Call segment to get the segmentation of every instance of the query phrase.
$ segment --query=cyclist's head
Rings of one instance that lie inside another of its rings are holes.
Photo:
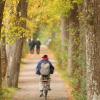
[[[48,59],[48,55],[43,55],[42,58],[44,59]]]

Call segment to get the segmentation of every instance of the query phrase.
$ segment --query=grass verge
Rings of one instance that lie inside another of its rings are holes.
[[[12,100],[13,96],[16,91],[16,89],[12,88],[7,88],[0,90],[0,100]]]
[[[57,66],[57,70],[60,76],[63,80],[65,83],[66,87],[68,91],[67,90],[67,94],[69,98],[67,99],[72,100],[74,100],[72,92],[73,88],[73,86],[71,82],[74,80],[70,78],[69,78],[66,72],[66,69],[65,69],[58,67]]]
[[[58,67],[57,68],[57,72],[58,70],[59,74],[64,81],[66,85],[67,83],[67,88],[69,93],[67,93],[71,96],[71,100],[87,100],[86,95],[86,91],[85,87],[87,86],[84,86],[85,83],[82,83],[86,81],[82,81],[81,87],[80,88],[80,92],[77,88],[76,90],[77,84],[78,86],[77,79],[76,78],[68,77],[66,69],[65,69]],[[69,100],[70,100],[70,99],[69,98]],[[82,85],[82,84],[83,84],[83,85]]]

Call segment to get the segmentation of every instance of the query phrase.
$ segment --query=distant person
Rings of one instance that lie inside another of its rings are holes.
[[[53,74],[54,72],[54,67],[50,61],[49,60],[47,55],[45,55],[41,58],[43,59],[37,64],[36,70],[36,74],[41,76],[40,81],[41,79],[41,83],[40,86],[41,84],[40,90],[41,94],[39,95],[42,96],[43,95],[43,91],[42,80],[43,80],[47,79],[48,81],[48,89],[51,90],[50,85],[50,74]]]
[[[29,40],[30,53],[32,53],[33,55],[35,47],[36,43],[36,41],[34,40]]]
[[[40,52],[41,43],[39,39],[37,39],[36,42],[36,51],[38,55]]]

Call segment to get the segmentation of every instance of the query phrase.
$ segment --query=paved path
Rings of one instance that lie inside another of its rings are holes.
[[[14,100],[44,100],[44,98],[43,97],[39,97],[40,93],[39,92],[39,76],[36,75],[35,72],[36,65],[39,60],[40,60],[42,55],[44,54],[48,54],[50,59],[53,63],[54,66],[56,63],[52,54],[47,48],[43,47],[42,46],[41,53],[40,55],[35,54],[31,55],[29,55],[24,59],[23,60],[23,66],[21,70],[19,81],[19,88],[13,99]],[[67,89],[64,83],[61,79],[57,72],[55,72],[54,75],[51,76],[52,79],[51,84],[52,91],[49,92],[48,96],[48,100],[69,100],[68,97]]]

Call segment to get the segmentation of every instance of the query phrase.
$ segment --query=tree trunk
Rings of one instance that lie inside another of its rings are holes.
[[[12,49],[13,49],[12,52],[13,50],[13,54],[14,55],[10,56],[10,61],[9,66],[10,64],[9,73],[10,71],[8,81],[8,86],[13,87],[18,87],[18,80],[20,69],[20,65],[22,53],[23,44],[23,40],[21,39],[19,39],[15,44]]]
[[[1,60],[2,72],[2,77],[3,81],[2,79],[3,83],[3,86],[6,86],[6,80],[5,82],[6,78],[7,66],[7,59],[6,50],[5,37],[3,37],[1,43],[2,43],[1,48]]]
[[[20,38],[20,40],[19,38],[15,44],[12,49],[13,49],[13,53],[11,57],[10,56],[10,60],[9,67],[10,65],[9,69],[8,82],[8,86],[13,87],[18,87],[18,81],[20,69],[21,58],[22,56],[22,52],[24,40],[24,38]],[[28,4],[27,6],[27,0],[20,0],[19,2],[16,11],[17,9],[17,16],[16,17],[18,21],[20,18],[21,17],[26,18],[27,16],[27,8]],[[26,21],[22,22],[16,24],[21,27],[26,28]],[[21,34],[22,36],[24,35],[22,34]]]
[[[0,2],[0,40],[1,38],[1,29],[2,25],[3,15],[4,10],[5,2],[6,1],[2,0]],[[1,59],[1,40],[0,42],[0,88],[2,85],[2,72]]]
[[[64,17],[61,17],[61,26],[62,38],[62,48],[67,50],[68,37],[68,18],[66,16],[62,16]]]
[[[80,41],[79,26],[78,11],[78,5],[75,3],[73,3],[73,9],[71,11],[69,18],[69,41],[68,45],[69,43],[68,48],[68,75],[71,76],[73,72],[74,74],[75,70],[76,72],[79,67],[78,61],[79,55],[79,49]]]
[[[85,4],[86,3],[88,5],[86,5],[87,25],[87,29],[88,31],[86,35],[86,56],[87,72],[87,100],[100,100],[100,0],[86,0]]]
[[[62,40],[62,49],[61,47],[62,53],[65,52],[67,53],[68,49],[68,36],[69,38],[68,33],[68,18],[66,16],[62,16],[61,19],[61,26]],[[62,58],[62,62],[61,60],[62,64],[61,62],[62,67],[66,67],[65,66],[64,62],[65,64],[63,57]]]

